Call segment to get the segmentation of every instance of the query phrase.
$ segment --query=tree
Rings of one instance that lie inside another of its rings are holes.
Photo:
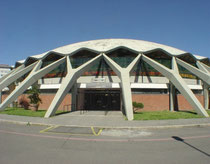
[[[30,99],[30,106],[32,110],[37,111],[40,103],[42,103],[42,101],[39,96],[40,92],[40,90],[38,84],[35,84],[31,86],[31,90],[30,88],[27,93],[29,94],[28,98]]]

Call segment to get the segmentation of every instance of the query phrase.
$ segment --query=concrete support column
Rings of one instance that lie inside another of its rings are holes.
[[[177,63],[189,71],[200,79],[206,83],[210,85],[210,76],[209,72],[205,71],[206,69],[198,62],[196,63],[199,68],[199,69],[181,60],[177,58],[176,61],[177,59]]]
[[[133,111],[132,98],[132,94],[130,84],[130,73],[137,64],[140,59],[141,55],[140,53],[138,56],[126,67],[128,68],[122,68],[115,62],[104,54],[104,59],[106,63],[110,66],[121,80],[121,82],[122,94],[125,111],[126,116],[128,119],[129,120],[133,120]]]
[[[177,101],[176,103],[176,88],[170,80],[169,87],[169,92],[170,90],[169,95],[169,110],[171,111],[175,111],[176,109],[175,105],[176,107],[177,103],[176,105]],[[177,65],[175,57],[172,57],[172,64],[171,62],[172,66],[172,70],[176,73],[179,74],[179,72],[178,65]]]
[[[17,99],[19,95],[20,95],[29,87],[37,81],[46,74],[54,69],[65,61],[65,57],[64,57],[53,63],[41,69],[40,69],[42,64],[42,60],[39,61],[35,66],[29,75],[22,81],[20,85],[16,87],[16,88],[5,100],[0,106],[0,110],[4,110],[8,105]]]
[[[77,97],[77,84],[76,82],[72,88],[72,92],[71,97],[72,95],[71,99],[72,103],[71,104],[71,111],[76,111]]]
[[[169,83],[169,99],[170,111],[174,111],[175,109],[175,97],[176,99],[175,86],[171,83]]]
[[[55,96],[53,100],[44,117],[47,118],[53,116],[66,95],[73,86],[77,84],[76,82],[79,77],[86,71],[88,70],[96,63],[102,58],[102,55],[99,55],[94,58],[90,60],[82,65],[75,69],[73,69],[71,65],[70,59],[71,58],[67,57],[67,74],[62,83]]]
[[[205,83],[203,83],[203,89],[204,103],[204,108],[207,109],[209,108],[209,85],[208,85]]]
[[[23,76],[25,74],[31,71],[35,66],[38,62],[36,62],[20,70],[18,69],[8,76],[2,80],[1,79],[0,86],[0,90],[1,90],[8,86],[14,82],[19,78]]]
[[[2,102],[2,91],[0,89],[0,105]]]
[[[66,95],[72,87],[74,84],[77,78],[75,76],[75,72],[72,72],[72,74],[68,73],[65,78],[56,94],[52,102],[45,115],[45,118],[47,118],[51,116],[55,115],[55,113],[61,103],[65,97]]]
[[[126,71],[122,71],[121,74],[121,85],[123,97],[123,101],[125,109],[126,117],[127,115],[128,120],[133,120],[133,113],[132,98],[130,83],[130,81],[129,72],[125,70]]]
[[[206,117],[209,117],[208,113],[205,110],[201,104],[195,96],[191,90],[187,85],[186,83],[182,78],[176,71],[169,69],[166,67],[151,59],[143,55],[142,54],[142,59],[150,65],[157,70],[171,81],[173,84],[180,92],[192,106],[197,112],[199,114]],[[174,62],[175,62],[175,60],[173,61]],[[204,74],[205,76],[205,73]]]
[[[203,89],[204,103],[204,108],[207,109],[209,108],[209,86],[210,84],[207,83],[203,81],[202,80],[203,84]],[[209,75],[210,75],[209,68],[209,67],[199,61],[196,62],[196,63],[199,69],[203,71]]]
[[[2,77],[0,79],[0,86],[2,82],[2,81],[9,77],[9,76],[13,76],[16,72],[24,68],[26,66],[22,65],[12,70],[8,73]]]

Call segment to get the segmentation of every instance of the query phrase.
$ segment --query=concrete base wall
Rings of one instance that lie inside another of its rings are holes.
[[[133,94],[132,97],[132,101],[140,102],[144,104],[144,108],[139,110],[142,111],[152,111],[169,110],[169,95],[165,94]],[[55,94],[41,94],[40,97],[42,100],[42,104],[40,104],[39,109],[48,109],[48,108],[53,100]],[[178,95],[177,97],[178,101],[178,109],[181,110],[192,110],[192,107],[182,95]],[[70,110],[71,108],[71,94],[67,94],[66,96],[59,107],[58,111],[59,110]],[[29,101],[27,97],[28,96],[24,94],[18,97],[18,101],[19,103],[24,100],[25,102],[29,103]],[[203,95],[196,95],[196,96],[203,106],[204,102]],[[3,96],[2,94],[2,102],[8,96],[4,94]]]

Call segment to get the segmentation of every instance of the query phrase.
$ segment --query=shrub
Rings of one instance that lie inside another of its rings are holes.
[[[28,90],[28,94],[29,94],[28,98],[30,99],[30,103],[33,104],[37,104],[42,103],[41,99],[39,97],[40,91],[38,85],[34,84],[36,85],[32,85],[31,89]]]
[[[140,109],[144,108],[144,107],[143,103],[141,103],[133,102],[133,107],[136,108]]]
[[[21,97],[19,101],[19,104],[22,108],[27,109],[28,109],[29,105],[29,103],[27,99],[22,97]]]

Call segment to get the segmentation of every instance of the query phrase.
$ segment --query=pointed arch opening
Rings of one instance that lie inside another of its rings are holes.
[[[87,49],[83,49],[77,52],[71,56],[70,57],[70,61],[73,69],[74,67],[74,69],[77,68],[88,61],[92,59],[98,55],[98,53],[91,51]]]
[[[65,62],[61,64],[53,70],[44,76],[43,78],[61,78],[66,76],[67,72],[66,62]],[[43,68],[50,64],[51,64],[56,61],[57,61],[63,57],[64,56],[56,53],[51,53],[47,55],[43,60],[43,62],[41,68]]]
[[[138,52],[131,50],[125,47],[119,47],[119,48],[112,50],[111,50],[108,52],[106,52],[106,55],[109,57],[120,66],[120,67],[125,68],[137,57],[138,53]]]
[[[149,52],[143,53],[146,54],[144,55],[154,60],[170,69],[171,69],[171,64],[172,56],[167,53],[164,51],[160,49],[157,50],[156,50]]]
[[[25,67],[26,67],[36,62],[38,59],[32,58],[34,57],[30,57],[26,59],[28,60],[25,61]]]

